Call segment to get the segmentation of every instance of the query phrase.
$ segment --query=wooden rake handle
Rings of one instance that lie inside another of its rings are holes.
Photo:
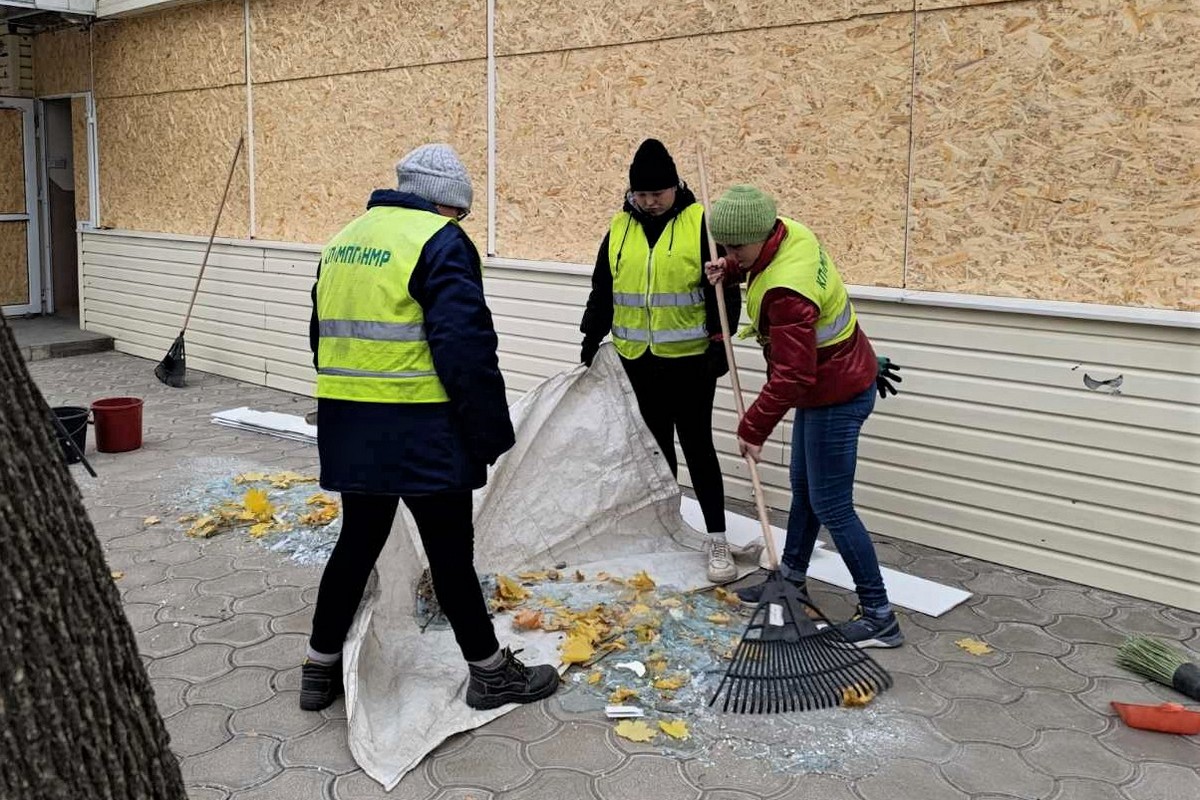
[[[201,283],[229,192],[238,159],[243,148],[245,137],[242,133],[237,142],[234,155],[230,165],[225,186],[202,261],[180,334],[183,335],[190,321]]]
[[[739,424],[746,413],[735,358],[722,281],[716,294],[723,339],[733,391]],[[779,570],[780,561],[773,537],[757,465],[753,459],[747,456],[745,460],[749,470],[759,520],[772,569]],[[703,145],[697,144],[697,153],[701,199],[706,215],[711,211],[709,197]],[[711,263],[717,261],[716,248],[711,229],[711,216],[706,224],[708,259]]]

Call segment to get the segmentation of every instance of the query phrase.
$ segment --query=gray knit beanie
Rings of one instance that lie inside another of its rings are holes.
[[[720,244],[736,246],[763,241],[769,238],[777,218],[776,204],[771,196],[750,185],[735,185],[728,190],[714,203],[709,215],[709,225],[714,239]]]
[[[411,151],[400,160],[396,166],[399,191],[412,193],[432,203],[467,210],[471,208],[473,196],[471,181],[466,169],[453,147],[447,144],[425,144]]]

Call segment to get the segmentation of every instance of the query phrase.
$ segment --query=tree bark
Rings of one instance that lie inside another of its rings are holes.
[[[169,749],[169,740],[117,590],[92,525],[53,432],[50,411],[27,370],[8,325],[0,317],[0,800],[76,800],[80,798],[185,800],[186,794],[177,760]]]

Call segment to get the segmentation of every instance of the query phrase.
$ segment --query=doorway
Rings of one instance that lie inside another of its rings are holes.
[[[85,121],[74,117],[80,114],[82,103],[69,98],[42,99],[40,108],[43,157],[44,249],[43,277],[45,286],[43,311],[61,316],[78,318],[79,298],[77,238],[77,195],[82,194],[86,197],[86,186],[78,186],[76,180],[76,128]]]
[[[6,316],[36,314],[42,312],[42,264],[38,248],[39,236],[34,101],[29,99],[0,97],[0,308]]]

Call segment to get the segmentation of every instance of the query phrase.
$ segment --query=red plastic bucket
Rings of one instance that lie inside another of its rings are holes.
[[[108,453],[124,452],[139,449],[142,445],[142,416],[143,400],[132,397],[119,397],[98,400],[92,403],[91,408],[95,424],[96,446],[98,451]]]

